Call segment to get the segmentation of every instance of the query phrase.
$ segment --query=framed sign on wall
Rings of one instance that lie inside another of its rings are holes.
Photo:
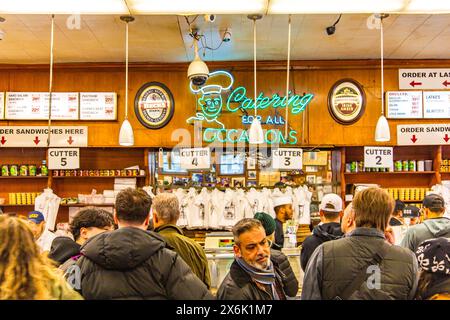
[[[335,121],[344,125],[349,125],[354,123],[360,119],[365,110],[366,100],[365,93],[361,85],[356,81],[352,79],[341,79],[334,84],[330,90],[328,96],[328,110]]]
[[[148,82],[139,89],[135,97],[134,108],[136,116],[141,124],[147,128],[152,129],[158,129],[164,127],[171,119],[174,113],[175,104],[172,93],[164,84],[157,82]]]

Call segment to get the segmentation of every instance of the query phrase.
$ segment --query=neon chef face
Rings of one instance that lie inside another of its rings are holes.
[[[221,113],[222,109],[222,98],[220,94],[214,93],[212,94],[206,94],[201,97],[198,101],[201,106],[203,114],[208,118],[210,119],[215,118]]]

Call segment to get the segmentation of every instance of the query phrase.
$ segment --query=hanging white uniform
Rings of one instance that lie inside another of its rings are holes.
[[[193,208],[191,214],[187,215],[190,217],[189,222],[189,228],[207,228],[207,223],[209,211],[209,203],[210,197],[206,188],[203,188],[199,194],[195,196]]]
[[[184,189],[179,188],[173,193],[177,196],[179,203],[180,209],[179,207],[180,213],[180,214],[179,218],[176,225],[182,228],[187,226],[187,201],[185,201],[187,194]]]
[[[237,214],[240,219],[245,218],[252,218],[254,217],[253,208],[251,207],[246,194],[244,190],[240,189],[239,189],[234,193],[236,194],[237,210],[238,214]]]
[[[215,189],[211,192],[210,197],[210,208],[208,222],[208,227],[212,229],[219,229],[219,219],[222,214],[224,210],[224,199],[225,193],[217,189]]]
[[[295,189],[293,193],[294,199],[293,197],[294,203],[294,216],[296,221],[300,224],[310,224],[310,206],[312,194],[313,193],[308,190],[307,186],[303,186]]]
[[[252,188],[246,193],[246,197],[253,215],[253,216],[258,212],[267,212],[265,211],[264,210],[264,201],[261,199],[264,195],[253,188]]]
[[[58,196],[54,194],[52,189],[48,188],[43,190],[45,191],[35,199],[35,210],[40,211],[43,215],[45,219],[46,223],[45,229],[53,231],[55,228],[56,220],[59,208],[59,205],[61,200]]]
[[[276,216],[273,205],[272,194],[271,190],[267,189],[268,188],[264,188],[261,190],[263,205],[263,212],[267,213],[275,219]]]
[[[200,215],[199,208],[199,207],[195,205],[196,197],[197,197],[197,193],[195,188],[190,188],[184,200],[186,205],[187,229],[192,229],[197,228],[192,225],[199,223],[198,222],[198,216]]]
[[[224,200],[223,205],[223,210],[219,218],[219,227],[229,230],[233,227],[236,222],[239,221],[237,209],[236,207],[237,203],[235,199],[235,193],[233,190],[227,189],[225,192]]]

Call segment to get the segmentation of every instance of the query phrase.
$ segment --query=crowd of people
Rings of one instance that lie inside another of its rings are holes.
[[[52,299],[56,300],[95,299],[244,300],[352,300],[375,300],[450,299],[450,219],[445,217],[445,200],[437,194],[426,195],[421,212],[425,220],[421,224],[416,210],[395,202],[387,192],[379,188],[368,188],[357,193],[351,203],[344,208],[342,200],[337,194],[325,194],[320,205],[320,223],[304,241],[301,249],[300,264],[305,273],[300,298],[298,280],[287,257],[281,250],[284,238],[283,223],[292,218],[293,208],[286,196],[274,202],[275,220],[269,213],[259,212],[252,218],[241,219],[232,227],[234,259],[226,276],[214,294],[211,289],[211,278],[205,251],[198,243],[184,235],[177,222],[180,217],[180,202],[174,193],[160,193],[152,199],[144,190],[128,188],[117,194],[114,214],[98,208],[87,208],[79,211],[69,224],[72,237],[56,236],[45,227],[45,217],[41,212],[33,211],[28,214],[28,219],[0,215],[0,299]],[[407,216],[409,226],[400,245],[396,245],[392,227],[403,225]]]

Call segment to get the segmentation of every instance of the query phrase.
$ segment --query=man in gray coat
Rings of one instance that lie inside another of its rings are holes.
[[[431,194],[424,197],[423,204],[424,215],[426,220],[423,223],[412,226],[408,230],[400,245],[404,247],[408,248],[414,252],[416,251],[420,243],[426,240],[436,238],[443,237],[450,238],[450,219],[444,217],[445,209],[445,203],[442,196],[435,194]]]
[[[302,299],[307,300],[340,300],[351,299],[368,300],[401,299],[405,300],[413,298],[417,287],[418,277],[418,265],[414,254],[408,249],[389,244],[386,240],[384,234],[389,222],[394,206],[394,201],[387,192],[379,188],[369,188],[356,194],[350,210],[346,210],[346,215],[352,215],[344,220],[354,221],[356,228],[346,234],[344,238],[323,243],[315,250],[308,263],[305,274],[302,292]],[[354,223],[343,223],[344,227]]]

